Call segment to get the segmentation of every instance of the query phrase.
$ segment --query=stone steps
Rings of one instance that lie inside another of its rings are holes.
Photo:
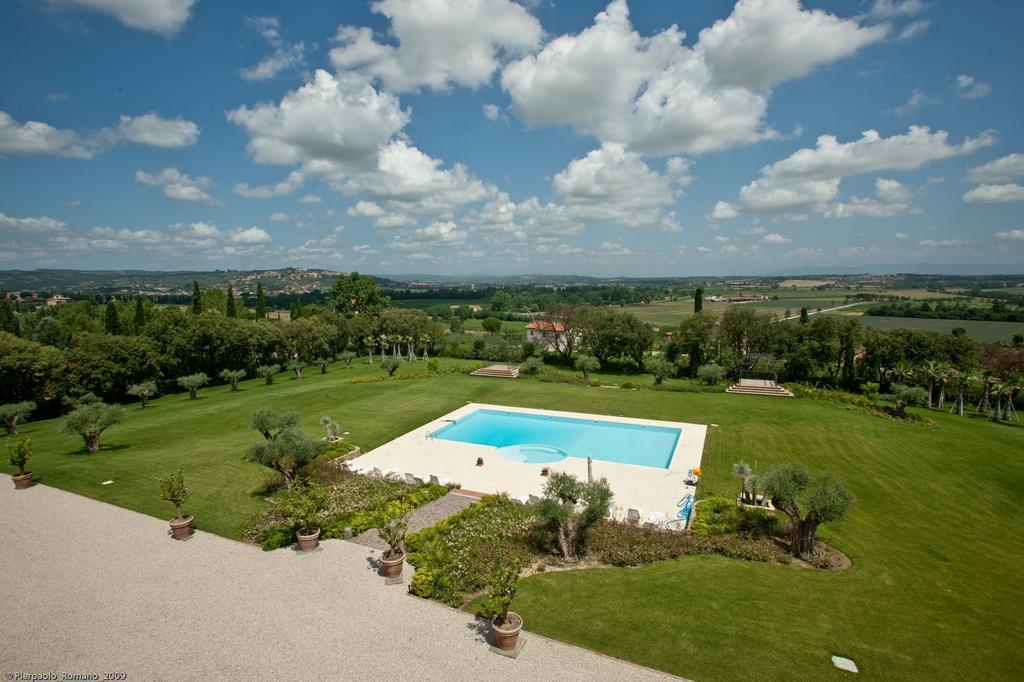
[[[517,378],[519,373],[519,366],[511,365],[491,365],[471,372],[471,376],[480,376],[500,378]]]
[[[792,392],[779,386],[769,387],[742,386],[737,384],[726,389],[727,393],[739,394],[758,395],[776,396],[785,397],[795,397]]]

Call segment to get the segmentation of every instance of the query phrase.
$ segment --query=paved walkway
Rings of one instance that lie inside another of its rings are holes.
[[[432,526],[439,521],[464,509],[476,503],[480,499],[462,495],[450,493],[412,511],[409,515],[407,533],[411,534]],[[380,537],[377,529],[370,529],[353,538],[353,542],[380,550],[385,550],[389,547]]]
[[[175,542],[166,537],[167,522],[45,486],[15,492],[9,477],[0,475],[0,605],[0,677],[9,672],[97,674],[124,671],[128,680],[271,679],[353,679],[478,680],[482,679],[635,680],[669,679],[656,672],[527,633],[525,651],[515,660],[490,653],[471,616],[408,595],[403,586],[386,586],[369,562],[378,553],[353,543],[328,539],[319,551],[306,555],[287,550],[268,552],[200,531],[188,542]]]

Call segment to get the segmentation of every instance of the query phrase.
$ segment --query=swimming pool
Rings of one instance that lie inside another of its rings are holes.
[[[566,456],[599,460],[659,468],[669,468],[681,431],[676,428],[608,421],[593,420],[486,409],[479,409],[430,434],[432,438],[496,447],[502,454],[527,463],[554,462]]]

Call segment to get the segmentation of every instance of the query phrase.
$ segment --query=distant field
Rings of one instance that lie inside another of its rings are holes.
[[[510,329],[514,329],[525,333],[527,321],[513,320],[502,320],[502,331]],[[471,318],[463,321],[463,329],[467,331],[483,331],[482,323],[483,319]]]
[[[972,339],[982,342],[997,342],[1010,340],[1015,333],[1024,332],[1024,323],[933,319],[923,318],[889,317],[860,315],[855,317],[863,327],[885,330],[901,328],[915,329],[932,332],[949,333],[956,327],[963,327]],[[836,313],[836,317],[849,317]]]
[[[685,317],[693,314],[693,300],[688,298],[675,301],[660,301],[649,304],[630,305],[621,307],[613,307],[613,309],[630,313],[643,321],[659,327],[666,328],[680,324]],[[713,303],[705,302],[704,309],[708,311],[714,311],[719,313],[728,305],[723,303]]]
[[[392,299],[391,304],[397,307],[401,307],[421,309],[426,309],[438,306],[469,305],[480,305],[488,308],[490,301],[487,299],[455,299],[438,298],[434,299]]]

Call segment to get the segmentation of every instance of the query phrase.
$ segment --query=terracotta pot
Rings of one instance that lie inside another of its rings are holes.
[[[299,549],[305,552],[312,551],[318,547],[321,530],[317,529],[312,534],[304,534],[300,531],[296,532]]]
[[[501,626],[496,625],[493,619],[491,622],[491,626],[498,648],[505,650],[515,650],[518,639],[523,623],[522,617],[513,612],[509,612],[507,622]]]
[[[400,552],[391,557],[382,555],[380,560],[384,576],[388,578],[401,578],[405,556],[404,552]]]
[[[193,520],[193,516],[189,515],[180,519],[176,518],[170,520],[170,526],[172,530],[172,535],[175,540],[186,540],[190,538],[194,532],[192,525]]]
[[[31,471],[23,474],[13,476],[13,480],[16,488],[20,490],[29,488],[33,483]]]

